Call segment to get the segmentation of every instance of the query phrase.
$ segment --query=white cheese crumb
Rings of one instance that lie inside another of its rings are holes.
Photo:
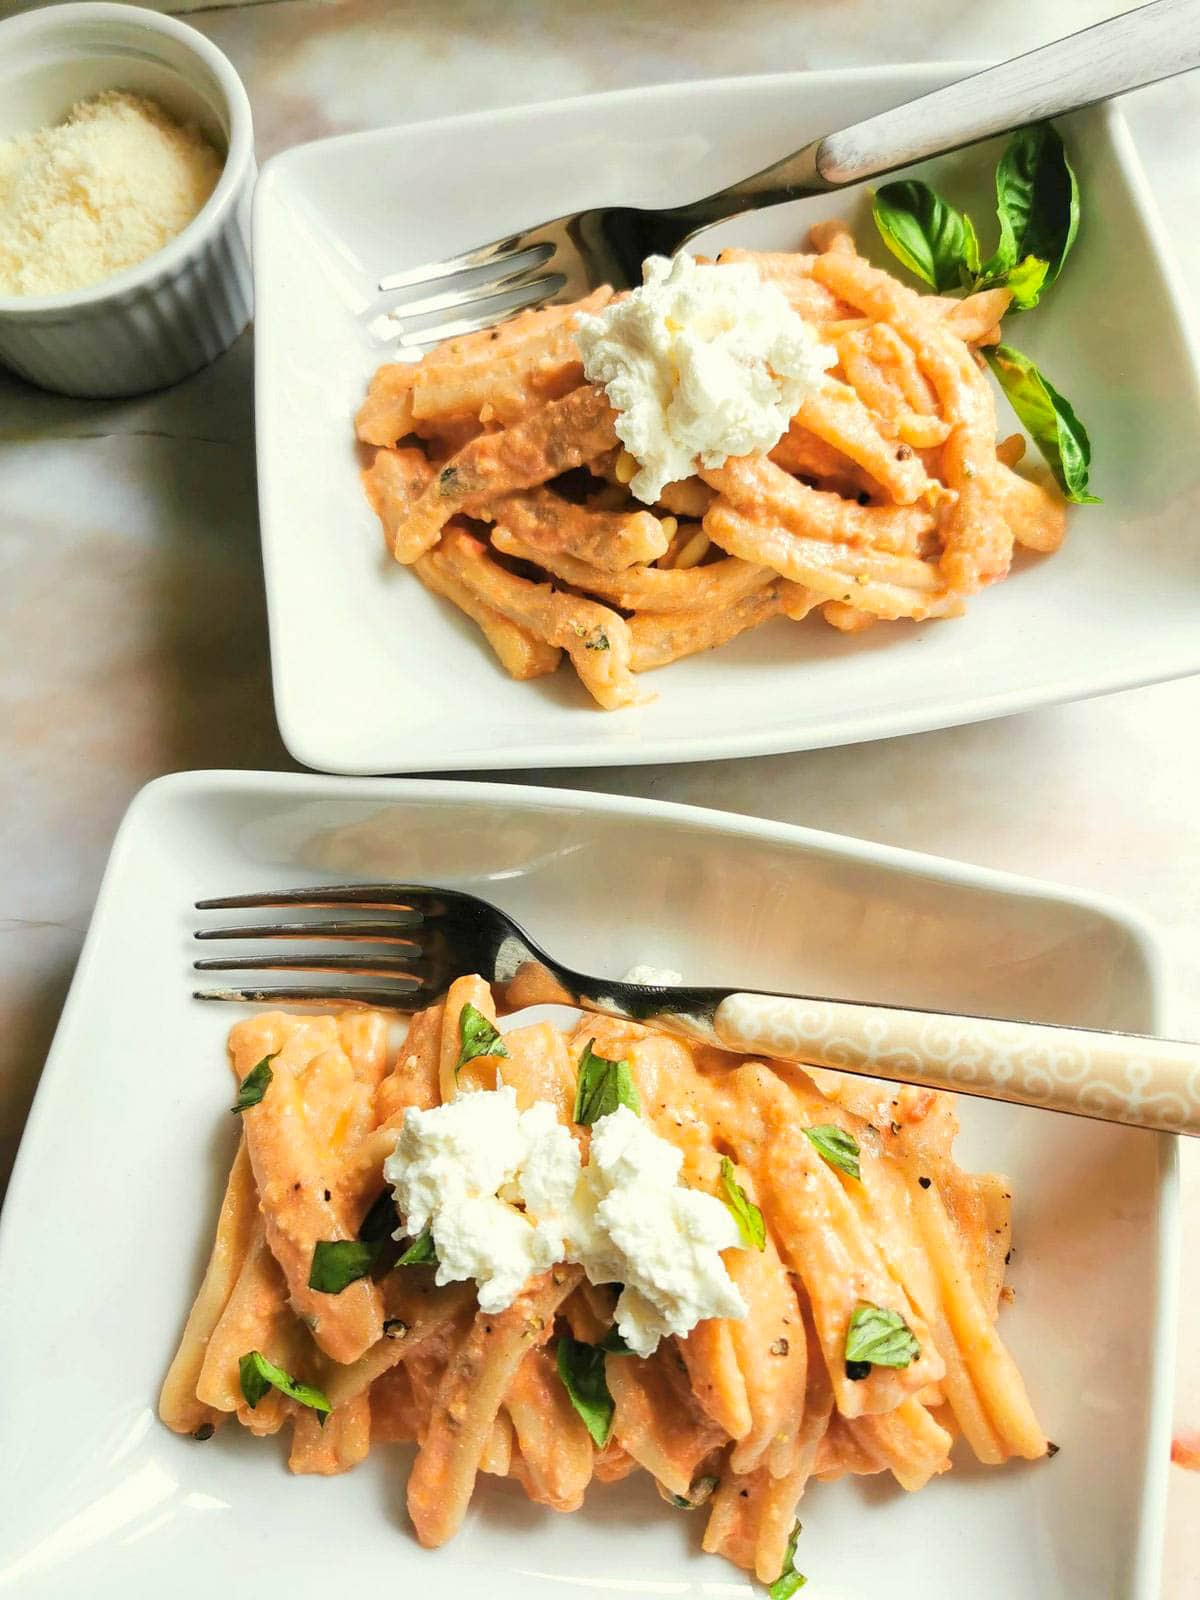
[[[142,97],[114,89],[78,103],[60,125],[0,141],[0,293],[23,296],[57,293],[84,287],[137,264],[160,249],[195,217],[216,187],[223,160],[197,128],[180,126],[161,106]]]
[[[719,1251],[741,1244],[736,1222],[720,1199],[679,1184],[682,1153],[624,1106],[593,1124],[588,1164],[582,1167],[580,1146],[547,1101],[518,1113],[514,1090],[505,1085],[496,1091],[473,1091],[431,1111],[410,1108],[384,1170],[404,1222],[396,1237],[415,1236],[430,1226],[438,1257],[437,1283],[476,1280],[481,1310],[496,1313],[511,1304],[528,1278],[563,1260],[581,1264],[591,1282],[624,1284],[616,1309],[617,1327],[635,1354],[650,1355],[665,1334],[686,1335],[702,1318],[746,1316],[746,1306],[723,1264]]]
[[[804,398],[838,357],[792,309],[778,286],[761,281],[751,264],[701,265],[685,252],[672,258],[650,257],[644,264],[644,286],[592,316],[580,316],[576,335],[588,379],[603,386],[617,414],[616,432],[640,466],[629,487],[645,503],[655,503],[667,483],[689,477],[698,465],[720,467],[728,457],[770,450],[779,440]]]
[[[622,981],[629,983],[650,986],[671,987],[682,986],[683,974],[672,969],[660,969],[648,964],[636,964],[625,973]]]

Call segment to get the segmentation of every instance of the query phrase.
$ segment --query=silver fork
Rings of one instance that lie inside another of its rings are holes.
[[[640,284],[642,263],[651,254],[670,255],[706,227],[741,213],[840,189],[1036,121],[1066,113],[1200,66],[1200,0],[1157,0],[816,140],[770,166],[722,190],[686,204],[659,210],[620,205],[601,206],[545,222],[452,256],[387,275],[378,282],[383,295],[422,290],[422,294],[373,317],[372,330],[413,352],[448,337],[484,329],[524,309],[578,299],[604,283],[621,290]]]
[[[362,946],[360,951],[281,952],[196,959],[199,972],[293,972],[372,981],[195,990],[198,999],[263,1003],[356,1004],[411,1012],[442,1000],[455,978],[474,973],[503,988],[522,974],[528,993],[569,1004],[607,1016],[635,1021],[727,1050],[805,1063],[936,1089],[948,1089],[1143,1127],[1200,1136],[1200,1045],[1137,1035],[870,1004],[866,1002],[694,986],[662,987],[614,981],[582,973],[555,959],[501,909],[464,891],[406,884],[360,884],[275,891],[197,901],[197,911],[291,908],[354,913],[349,917],[201,928],[197,940],[293,940]]]

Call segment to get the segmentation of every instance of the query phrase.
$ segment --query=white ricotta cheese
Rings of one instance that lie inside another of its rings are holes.
[[[410,1109],[384,1170],[404,1222],[396,1237],[415,1235],[430,1226],[439,1261],[437,1282],[476,1280],[481,1310],[496,1312],[511,1304],[528,1278],[561,1260],[581,1263],[590,1282],[623,1284],[615,1313],[618,1329],[635,1354],[650,1355],[665,1334],[686,1335],[702,1318],[746,1316],[746,1307],[719,1254],[741,1244],[737,1224],[722,1201],[679,1183],[682,1153],[624,1106],[593,1124],[588,1163],[582,1166],[580,1146],[546,1101],[518,1113],[514,1090],[506,1087],[470,1093],[434,1110]]]
[[[652,257],[644,263],[644,286],[591,316],[580,316],[577,337],[587,378],[603,386],[617,414],[616,432],[641,468],[629,483],[633,493],[646,503],[656,502],[665,484],[690,476],[698,465],[718,467],[729,457],[770,450],[779,440],[806,395],[838,357],[792,309],[778,286],[761,281],[751,264],[701,265],[685,252],[672,258]]]

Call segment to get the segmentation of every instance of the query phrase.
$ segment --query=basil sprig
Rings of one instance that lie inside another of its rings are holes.
[[[1000,345],[986,353],[989,364],[1018,418],[1047,462],[1067,500],[1077,504],[1098,504],[1100,499],[1089,492],[1089,471],[1091,459],[1091,444],[1086,428],[1064,396],[1060,394],[1029,358],[1011,346]]]
[[[273,1078],[273,1074],[270,1064],[281,1052],[275,1051],[265,1057],[257,1063],[240,1083],[234,1106],[231,1109],[234,1114],[239,1114],[261,1102]]]
[[[860,1147],[852,1135],[836,1125],[817,1125],[804,1128],[805,1135],[823,1159],[830,1165],[857,1180],[861,1179],[860,1162]]]
[[[769,1600],[787,1600],[806,1584],[807,1578],[795,1570],[795,1559],[798,1542],[802,1529],[801,1523],[797,1521],[794,1525],[788,1542],[780,1575],[768,1590]]]
[[[882,1366],[895,1369],[908,1367],[920,1354],[919,1344],[900,1313],[863,1302],[856,1308],[849,1322],[844,1352],[847,1366]],[[867,1374],[847,1371],[851,1378],[861,1378]]]
[[[461,1070],[469,1061],[482,1056],[507,1057],[508,1053],[494,1024],[470,1002],[463,1005],[459,1018],[460,1051],[454,1070],[456,1079]]]
[[[734,1165],[728,1157],[721,1157],[720,1174],[724,1201],[736,1221],[744,1247],[764,1251],[766,1240],[765,1224],[760,1208],[750,1200],[736,1179]]]
[[[611,1430],[615,1407],[607,1384],[605,1367],[606,1355],[604,1347],[590,1345],[565,1336],[559,1338],[556,1351],[557,1372],[575,1409],[598,1448],[604,1448]]]
[[[875,224],[887,248],[916,276],[939,292],[960,288],[978,273],[980,262],[978,241],[971,220],[926,184],[918,180],[902,180],[884,185],[875,194],[872,207]]]
[[[1080,211],[1078,183],[1057,130],[1047,122],[1019,129],[1012,137],[996,169],[995,182],[1000,238],[996,253],[981,267],[981,285],[1004,283],[1014,291],[1014,304],[1021,310],[1037,305],[1041,292],[1057,278],[1077,235]]]
[[[923,181],[909,179],[886,184],[873,197],[873,218],[884,243],[906,268],[937,292],[1005,286],[1011,290],[1016,309],[1031,309],[1060,273],[1076,237],[1080,214],[1078,183],[1057,130],[1047,122],[1020,129],[1011,138],[996,168],[995,181],[999,242],[991,257],[981,264],[978,236],[970,218]]]
[[[438,1258],[430,1227],[426,1227],[420,1235],[415,1238],[397,1260],[396,1266],[404,1266],[434,1264],[438,1263]]]
[[[585,1047],[579,1063],[573,1121],[578,1125],[591,1125],[623,1105],[640,1114],[640,1102],[627,1059],[610,1060],[594,1054],[592,1038]]]
[[[252,1350],[239,1359],[239,1380],[242,1393],[248,1405],[253,1411],[271,1387],[316,1413],[319,1424],[323,1427],[332,1408],[330,1402],[321,1390],[295,1380],[287,1373],[273,1364],[259,1350]]]

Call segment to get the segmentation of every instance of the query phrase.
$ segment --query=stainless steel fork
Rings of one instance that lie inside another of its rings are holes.
[[[814,141],[772,165],[720,191],[662,211],[623,205],[601,206],[551,220],[440,260],[398,271],[378,281],[382,295],[423,291],[389,310],[377,305],[371,326],[379,337],[396,340],[413,353],[445,338],[486,328],[522,309],[576,300],[604,283],[621,290],[640,283],[642,263],[651,254],[670,255],[702,229],[743,212],[840,189],[1033,122],[1066,113],[1200,66],[1200,0],[1157,0]]]
[[[523,976],[525,993],[650,1026],[734,1052],[788,1060],[937,1089],[947,1089],[1153,1129],[1200,1135],[1200,1045],[1143,1036],[832,999],[711,987],[662,987],[598,978],[565,966],[534,941],[511,917],[490,903],[462,891],[406,884],[360,884],[266,892],[198,901],[197,911],[291,909],[343,912],[330,920],[295,920],[200,928],[197,940],[306,941],[360,947],[353,951],[321,949],[201,958],[193,964],[198,971],[323,973],[328,982],[196,990],[198,999],[263,1003],[359,1004],[411,1012],[443,999],[455,978],[472,973],[505,988]]]

